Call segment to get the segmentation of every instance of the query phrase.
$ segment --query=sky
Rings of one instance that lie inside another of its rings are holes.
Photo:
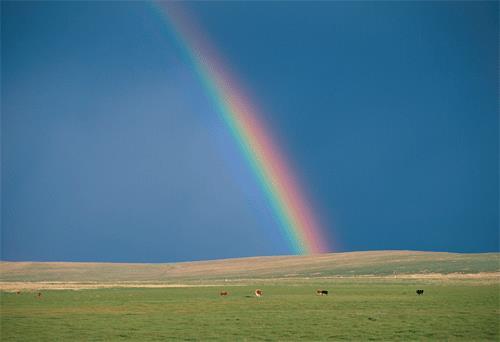
[[[499,252],[499,219],[498,2],[442,2],[203,2],[182,3],[183,10],[200,29],[253,104],[304,190],[304,196],[321,224],[322,238],[331,252],[392,249],[461,252]],[[293,253],[259,183],[220,116],[167,17],[154,4],[142,2],[1,2],[1,260],[145,262],[165,262]]]

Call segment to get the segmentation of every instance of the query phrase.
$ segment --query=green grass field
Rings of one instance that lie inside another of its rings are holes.
[[[345,279],[325,282],[312,281],[257,282],[251,286],[144,289],[106,289],[71,291],[43,291],[42,298],[38,299],[33,292],[13,293],[1,292],[1,341],[104,341],[129,339],[138,341],[155,340],[324,340],[479,340],[498,341],[500,321],[499,283],[467,280],[455,281],[366,280]],[[329,296],[315,296],[316,288],[329,289]],[[264,291],[264,296],[260,298],[253,297],[253,290],[258,287]],[[223,289],[230,292],[229,297],[221,297],[217,294]],[[426,290],[423,296],[417,296],[414,291],[419,288]]]
[[[500,341],[500,253],[468,254],[398,251],[374,251],[369,252],[336,253],[313,256],[293,256],[261,257],[169,264],[52,263],[14,262],[0,262],[0,341],[99,341],[122,340],[148,341],[153,340],[304,340],[308,341],[325,340],[431,340]],[[213,285],[203,287],[143,288],[148,286],[179,286]],[[329,296],[315,296],[315,289],[328,289]],[[252,293],[258,287],[264,291],[263,298],[256,298]],[[219,297],[220,290],[230,291],[229,297]],[[424,289],[424,296],[416,296],[415,289]],[[41,299],[34,296],[39,290],[43,293]]]

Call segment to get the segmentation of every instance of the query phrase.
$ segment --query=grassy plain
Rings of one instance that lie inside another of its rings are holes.
[[[248,286],[147,289],[106,289],[71,291],[45,291],[39,300],[32,291],[19,294],[3,292],[1,296],[1,341],[56,341],[83,340],[104,341],[130,339],[139,341],[154,340],[336,340],[478,340],[499,341],[499,284],[472,281],[442,282],[438,281],[356,280],[340,280],[335,282],[259,283]],[[329,289],[329,296],[315,296],[315,288]],[[252,294],[256,286],[264,290],[264,297],[256,298]],[[229,291],[229,297],[219,297],[218,292],[222,289]],[[423,297],[415,294],[417,287],[425,290]]]
[[[305,340],[309,341],[326,340],[425,340],[500,341],[500,293],[499,254],[478,255],[420,254],[413,252],[368,252],[370,257],[364,254],[338,256],[258,258],[264,265],[255,265],[255,258],[180,264],[148,265],[77,264],[1,263],[0,284],[3,289],[0,293],[0,341],[104,341],[127,340],[145,341],[158,340],[280,340],[284,341]],[[81,290],[49,290],[55,284],[60,288],[67,283]],[[315,296],[315,289],[328,289],[329,296]],[[181,283],[188,287],[141,288],[148,286],[168,286]],[[257,287],[264,291],[264,297],[256,298],[252,293]],[[220,290],[230,291],[228,297],[219,297]],[[415,289],[424,289],[424,296],[416,296]],[[11,292],[18,285],[22,294]],[[43,295],[37,299],[36,293],[40,288]],[[104,288],[84,289],[90,285]]]

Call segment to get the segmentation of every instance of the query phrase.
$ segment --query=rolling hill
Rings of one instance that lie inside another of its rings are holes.
[[[370,251],[366,252],[333,253],[309,256],[281,256],[257,257],[190,262],[157,264],[116,263],[50,262],[0,262],[0,282],[158,282],[169,283],[211,281],[228,281],[242,279],[313,278],[367,276],[381,276],[437,274],[464,274],[496,273],[500,272],[500,253],[465,254],[436,252],[398,251]]]

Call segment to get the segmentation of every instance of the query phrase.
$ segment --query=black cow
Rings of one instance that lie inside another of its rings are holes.
[[[320,296],[327,295],[328,295],[328,290],[317,290],[316,293],[318,295],[322,295]]]
[[[424,291],[425,290],[416,290],[417,295],[423,295]]]

